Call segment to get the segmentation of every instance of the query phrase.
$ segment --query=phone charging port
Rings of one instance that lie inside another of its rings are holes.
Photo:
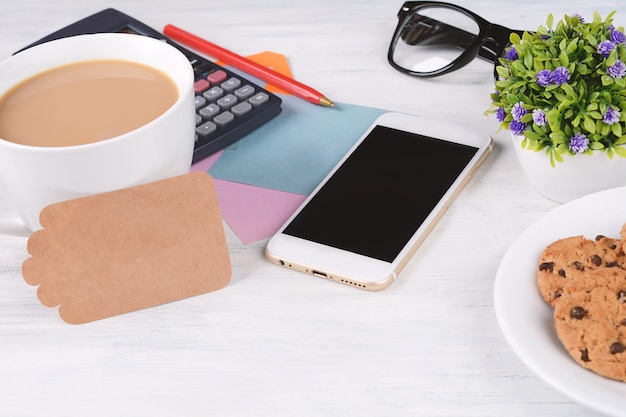
[[[325,278],[327,278],[327,274],[326,273],[314,270],[311,270],[312,274],[318,277]]]

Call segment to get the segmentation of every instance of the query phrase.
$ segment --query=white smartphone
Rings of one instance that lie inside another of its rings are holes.
[[[377,119],[267,244],[265,254],[273,263],[302,272],[366,290],[380,290],[391,284],[463,187],[491,151],[493,141],[488,135],[480,134],[447,124],[399,113],[385,113]]]

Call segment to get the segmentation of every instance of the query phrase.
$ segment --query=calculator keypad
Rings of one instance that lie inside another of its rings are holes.
[[[195,80],[194,86],[195,94],[196,122],[196,142],[193,161],[195,162],[229,146],[276,116],[281,110],[281,99],[268,91],[239,75],[227,69],[194,54],[178,46],[187,56],[194,70]]]
[[[265,104],[270,97],[263,91],[258,91],[246,81],[236,76],[229,75],[222,68],[211,72],[205,73],[198,76],[197,71],[194,87],[196,95],[195,100],[196,114],[196,141],[200,141],[214,134],[220,129],[225,127],[232,123],[236,123],[237,119],[254,111]]]

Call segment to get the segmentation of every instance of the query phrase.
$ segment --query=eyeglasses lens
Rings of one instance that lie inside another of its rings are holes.
[[[473,18],[453,9],[438,7],[423,7],[415,10],[406,18],[394,48],[392,58],[395,63],[406,70],[419,73],[427,73],[440,70],[456,60],[474,40],[479,33],[480,29],[478,24]]]

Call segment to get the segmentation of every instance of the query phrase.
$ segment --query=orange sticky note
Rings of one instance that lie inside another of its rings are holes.
[[[27,246],[31,257],[25,260],[22,267],[23,277],[27,283],[38,286],[37,295],[42,304],[49,307],[59,306],[59,314],[64,321],[75,324],[85,323],[174,301],[221,289],[230,282],[231,266],[213,180],[207,173],[197,172],[127,189],[72,200],[48,206],[42,210],[40,217],[42,228],[31,235]]]
[[[270,51],[266,51],[254,55],[248,56],[249,59],[257,63],[270,68],[277,72],[290,77],[293,78],[290,66],[285,56],[282,54]],[[276,93],[289,94],[289,93],[281,89],[270,84],[266,84],[264,89]]]

